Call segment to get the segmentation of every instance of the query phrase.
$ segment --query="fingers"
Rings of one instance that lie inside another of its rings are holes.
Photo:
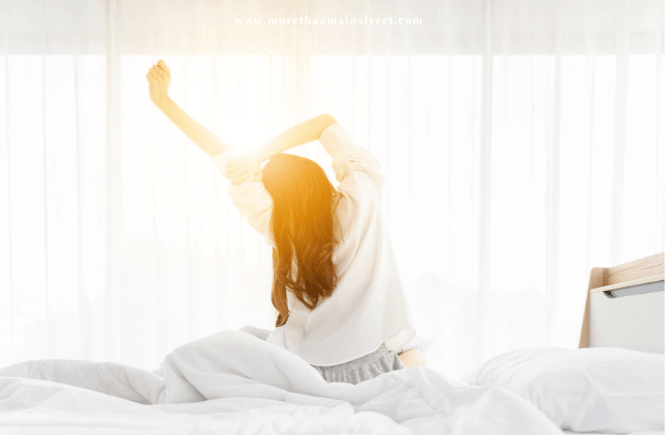
[[[227,173],[226,176],[227,179],[232,180],[232,184],[239,185],[247,181],[262,181],[262,170],[257,171],[249,169],[251,170],[237,171],[233,173]]]
[[[239,177],[234,179],[231,182],[231,184],[238,185],[242,184],[243,180],[242,181]]]
[[[168,67],[163,60],[160,59],[157,64],[154,65],[150,68],[146,77],[150,76],[162,83],[166,82],[170,77],[170,71]]]
[[[242,166],[243,167],[231,168],[227,167],[226,174],[227,178],[232,179],[240,177],[245,177],[249,174],[250,176],[253,171],[249,168]]]
[[[243,154],[229,159],[227,163],[227,167],[230,168],[240,167],[241,166],[247,168],[248,171],[258,165],[250,151]]]
[[[227,169],[226,173],[228,178],[235,178],[243,174],[244,172],[244,171],[237,169],[231,170],[227,168]]]
[[[232,164],[231,163],[227,164],[226,173],[232,178],[244,174],[251,173],[255,171],[251,164],[243,160],[239,160]]]
[[[170,69],[162,59],[160,59],[157,64],[153,65],[148,71],[146,78],[151,84],[160,85],[168,87],[170,83]]]
[[[245,175],[238,177],[235,178],[232,183],[238,185],[239,185],[250,179],[252,175],[245,174]]]
[[[251,163],[246,160],[245,158],[241,157],[234,157],[227,162],[227,168],[228,170],[232,170],[239,171],[243,169],[249,170],[251,167]]]
[[[155,72],[154,72],[151,68],[146,75],[146,77],[148,80],[150,84],[159,85],[163,85],[163,79]]]
[[[240,160],[236,160],[234,161],[229,161],[227,164],[227,170],[233,170],[237,171],[241,169],[242,165],[240,164],[244,163]]]
[[[164,70],[167,75],[170,75],[170,69],[162,59],[160,59],[157,64],[162,70]]]
[[[153,75],[156,79],[160,80],[164,80],[167,78],[166,77],[165,73],[158,68],[157,67],[153,67],[149,69],[149,74]]]

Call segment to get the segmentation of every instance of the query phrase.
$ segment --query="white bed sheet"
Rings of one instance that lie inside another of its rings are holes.
[[[636,432],[631,432],[623,435],[665,435],[665,432],[661,431],[638,431]],[[572,432],[564,431],[565,434],[578,435],[617,435],[614,433],[589,432]]]
[[[229,330],[186,344],[169,353],[159,369],[149,372],[131,366],[80,361],[51,360],[20,363],[0,370],[0,434],[16,433],[19,428],[30,434],[89,434],[115,432],[145,434],[271,433],[309,434],[353,433],[372,434],[478,434],[543,435],[564,433],[530,403],[507,390],[496,387],[470,386],[428,368],[415,367],[388,373],[357,385],[325,382],[314,368],[286,350],[242,332]]]

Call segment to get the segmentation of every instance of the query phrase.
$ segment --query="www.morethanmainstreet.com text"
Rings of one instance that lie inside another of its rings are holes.
[[[380,18],[365,17],[361,18],[351,18],[347,16],[343,18],[312,18],[305,16],[306,17],[288,18],[271,18],[267,19],[257,18],[235,18],[235,23],[242,25],[327,25],[423,25],[422,18],[392,18],[394,17]]]

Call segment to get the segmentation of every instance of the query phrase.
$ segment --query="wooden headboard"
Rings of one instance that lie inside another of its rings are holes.
[[[665,253],[661,253],[627,263],[607,268],[595,267],[591,271],[579,348],[612,346],[657,353],[663,353],[663,293],[663,284],[665,277]]]

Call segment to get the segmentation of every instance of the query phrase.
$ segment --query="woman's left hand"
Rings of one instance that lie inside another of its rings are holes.
[[[400,359],[406,367],[421,366],[426,366],[426,361],[424,357],[418,349],[414,348],[413,349],[409,349],[405,351],[398,355]]]
[[[260,181],[261,169],[260,167],[261,161],[255,151],[248,151],[230,159],[227,164],[226,174],[226,178],[232,180],[232,184],[238,185],[243,183],[245,181],[254,178],[258,173]]]
[[[171,83],[171,77],[170,70],[164,61],[160,59],[157,64],[153,65],[145,76],[149,83],[149,93],[151,101],[158,107],[162,104],[169,98],[168,93],[168,89]]]

